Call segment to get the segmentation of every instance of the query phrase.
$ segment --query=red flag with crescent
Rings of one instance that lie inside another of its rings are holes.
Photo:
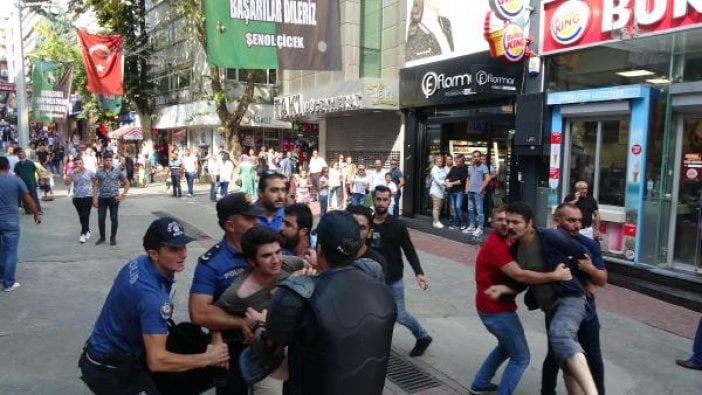
[[[122,37],[118,35],[102,35],[90,34],[83,30],[78,29],[77,31],[82,50],[83,59],[85,66],[87,77],[87,90],[96,94],[119,95],[123,94],[123,88],[122,79],[123,75],[122,58]]]

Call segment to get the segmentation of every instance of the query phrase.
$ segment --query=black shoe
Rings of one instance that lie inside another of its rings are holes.
[[[426,336],[428,337],[422,338],[417,340],[415,345],[413,349],[410,351],[409,355],[412,357],[417,357],[423,355],[426,350],[432,342],[433,340],[431,336]]]
[[[105,238],[100,238],[96,241],[95,245],[99,245],[105,243]]]
[[[111,238],[110,241],[110,245],[113,246],[117,244],[116,241],[116,239],[115,238]]]
[[[487,387],[483,388],[479,388],[471,387],[468,392],[472,395],[480,395],[484,394],[495,393],[498,389],[498,385],[494,384],[495,383],[490,383]]]
[[[690,360],[676,360],[676,364],[679,366],[690,369],[698,370],[702,370],[702,364],[699,364],[694,362]]]

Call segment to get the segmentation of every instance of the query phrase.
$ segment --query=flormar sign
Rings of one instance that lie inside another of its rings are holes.
[[[540,54],[546,55],[580,48],[584,48],[624,39],[641,37],[694,28],[702,25],[702,1],[698,0],[549,0],[542,3]]]

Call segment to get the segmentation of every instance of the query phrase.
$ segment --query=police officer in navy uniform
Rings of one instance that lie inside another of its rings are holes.
[[[233,316],[213,304],[219,297],[249,265],[241,252],[241,238],[246,231],[257,224],[257,215],[262,215],[262,210],[253,205],[249,197],[244,193],[233,193],[217,201],[216,208],[219,225],[224,231],[224,238],[199,258],[190,292],[189,304],[191,321],[195,324],[203,326],[211,330],[222,331],[224,339],[229,343],[231,356],[236,358],[243,347],[243,343],[252,337],[250,328],[251,324],[246,318]],[[240,377],[237,364],[230,364],[225,384],[220,378],[217,384],[217,394],[246,394],[247,390]]]
[[[81,355],[79,363],[83,380],[94,394],[159,394],[149,372],[176,372],[211,366],[225,366],[230,357],[226,344],[208,345],[205,353],[188,355],[178,354],[167,351],[168,320],[172,314],[172,305],[170,295],[175,273],[183,270],[187,253],[186,244],[194,240],[185,234],[183,226],[173,218],[164,217],[152,222],[143,239],[143,246],[146,252],[127,263],[119,272],[108,295],[98,319]]]
[[[354,263],[362,243],[359,226],[352,214],[341,211],[333,211],[323,216],[318,225],[317,263],[320,273],[317,277],[292,276],[280,283],[272,299],[267,315],[248,310],[247,316],[256,321],[265,321],[265,335],[270,344],[289,347],[288,360],[290,376],[286,386],[286,395],[380,395],[383,391],[397,308],[389,287],[356,267]],[[255,381],[258,372],[265,372],[270,366],[260,367],[265,358],[252,358],[259,341],[244,353],[239,361],[246,378]],[[262,323],[254,322],[258,329]]]

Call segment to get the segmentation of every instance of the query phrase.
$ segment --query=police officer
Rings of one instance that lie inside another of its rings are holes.
[[[175,273],[183,270],[187,252],[186,244],[194,240],[185,234],[183,226],[173,218],[163,217],[152,222],[143,239],[143,246],[146,252],[127,263],[119,272],[108,295],[98,319],[81,355],[79,363],[83,380],[94,394],[159,394],[147,368],[155,372],[170,372],[190,370],[207,366],[221,366],[227,363],[229,356],[227,346],[223,344],[209,345],[204,353],[188,355],[176,354],[165,350],[168,331],[168,321],[173,313],[170,295]]]
[[[213,304],[219,297],[249,265],[242,254],[241,241],[243,234],[257,223],[257,215],[262,214],[262,210],[254,206],[245,193],[234,193],[226,196],[217,202],[216,207],[219,225],[224,231],[224,238],[199,258],[195,271],[189,299],[191,321],[195,324],[203,326],[211,330],[222,331],[224,339],[230,344],[230,352],[233,357],[238,355],[244,341],[251,338],[250,323],[244,318],[231,315]],[[236,394],[246,394],[246,387],[241,381],[236,364],[231,364],[225,385],[219,379],[217,393]]]
[[[290,374],[286,394],[295,395],[379,395],[383,392],[387,362],[397,310],[391,291],[386,285],[354,267],[353,263],[361,245],[359,225],[351,213],[334,211],[322,217],[318,226],[317,263],[321,272],[318,277],[300,276],[289,277],[281,283],[274,295],[267,315],[247,313],[254,320],[265,320],[266,336],[271,343],[280,346],[289,345],[288,360]],[[246,378],[253,377],[260,363],[248,357],[253,354],[247,350],[240,361]]]

